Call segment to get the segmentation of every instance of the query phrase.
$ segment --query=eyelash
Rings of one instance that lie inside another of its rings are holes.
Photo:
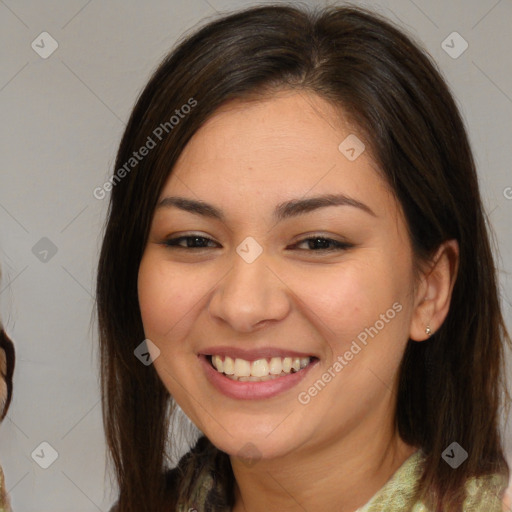
[[[330,242],[334,247],[330,249],[321,249],[311,250],[307,252],[330,252],[347,250],[355,246],[353,244],[342,242],[329,238],[321,236],[311,236],[298,241],[295,245],[299,245],[305,242],[312,241]],[[168,239],[163,242],[163,245],[169,248],[174,249],[195,250],[208,249],[208,247],[184,247],[177,244],[183,240],[199,239],[212,242],[215,242],[210,238],[197,235],[189,235],[187,236],[182,236]]]

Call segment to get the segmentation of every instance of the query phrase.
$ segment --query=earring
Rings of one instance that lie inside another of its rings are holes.
[[[432,331],[430,327],[431,326],[427,326],[425,330],[425,333],[428,334],[426,335],[430,337],[432,335]]]

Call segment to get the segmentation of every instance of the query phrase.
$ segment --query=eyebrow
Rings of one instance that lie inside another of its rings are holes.
[[[318,209],[331,206],[348,206],[357,208],[375,217],[378,217],[369,206],[357,200],[341,194],[336,195],[330,194],[303,199],[294,199],[278,204],[274,210],[273,217],[276,222],[289,218],[305,214]],[[175,207],[194,214],[225,221],[225,217],[222,211],[216,207],[203,201],[174,196],[168,196],[160,200],[155,209]]]

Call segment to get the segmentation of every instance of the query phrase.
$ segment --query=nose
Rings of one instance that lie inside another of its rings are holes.
[[[286,317],[290,309],[289,287],[279,278],[278,273],[269,267],[264,252],[255,261],[248,263],[236,253],[233,255],[233,267],[218,284],[210,300],[208,308],[212,318],[228,323],[232,329],[241,332],[250,332],[261,327],[269,322],[281,320]]]

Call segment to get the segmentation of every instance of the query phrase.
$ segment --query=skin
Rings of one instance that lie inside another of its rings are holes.
[[[435,332],[447,314],[457,264],[458,248],[453,240],[442,245],[429,263],[417,273],[402,211],[367,150],[350,162],[337,147],[354,129],[322,98],[305,92],[285,91],[259,102],[231,102],[209,119],[188,143],[163,188],[161,197],[179,196],[208,202],[224,212],[224,222],[171,207],[156,208],[139,273],[139,302],[146,336],[162,351],[153,363],[158,374],[181,408],[213,444],[230,455],[236,481],[236,512],[293,511],[333,509],[350,512],[366,503],[417,448],[402,442],[393,427],[398,369],[408,340],[425,341],[427,324]],[[273,398],[241,401],[224,396],[208,382],[197,357],[202,349],[216,345],[288,348],[317,356],[320,361],[297,386]],[[298,402],[298,394],[308,390],[350,347],[359,334],[380,319],[397,302],[402,308],[332,380],[305,405]],[[339,192],[365,204],[375,215],[353,206],[328,206],[276,223],[272,217],[273,208],[283,201]],[[192,234],[209,238],[205,248],[188,249],[165,246],[165,239]],[[249,264],[234,249],[249,235],[264,249],[261,255]],[[329,251],[304,239],[317,235],[352,244],[347,248]],[[241,456],[248,441],[255,446],[256,460],[248,461]]]

